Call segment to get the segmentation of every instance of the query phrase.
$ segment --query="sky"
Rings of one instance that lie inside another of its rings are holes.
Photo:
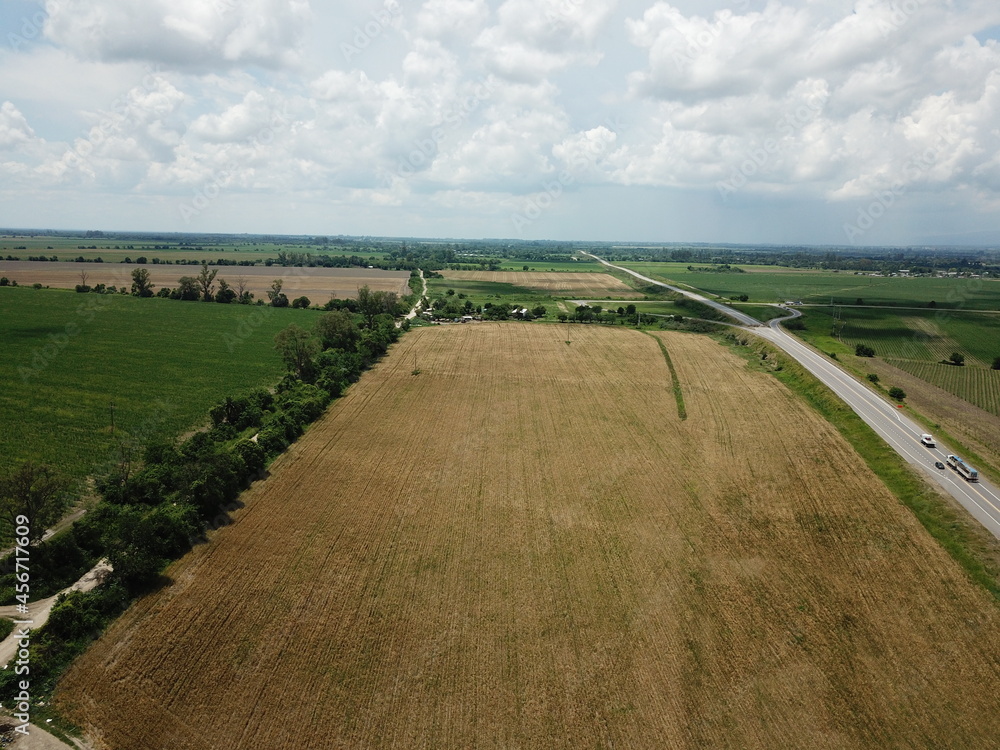
[[[0,226],[29,228],[623,241],[865,245],[1000,243],[1000,4],[993,0],[675,0],[123,0],[0,0]]]

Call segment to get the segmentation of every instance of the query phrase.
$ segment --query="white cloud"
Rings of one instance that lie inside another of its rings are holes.
[[[26,143],[34,137],[34,133],[23,114],[10,101],[5,101],[0,107],[0,148],[5,148]]]
[[[494,72],[516,81],[538,82],[573,65],[594,65],[600,61],[602,54],[595,42],[601,30],[606,26],[616,5],[616,0],[505,0],[497,11],[497,24],[483,30],[474,44]]]
[[[718,184],[739,181],[739,190],[766,207],[773,200],[811,200],[817,217],[897,184],[906,196],[938,201],[960,194],[957,211],[988,213],[1000,200],[1000,44],[973,35],[1000,20],[996,0],[926,0],[893,4],[883,0],[655,1],[620,3],[615,0],[361,0],[311,7],[305,0],[51,0],[43,39],[0,51],[0,167],[8,184],[27,196],[37,186],[66,194],[140,196],[167,202],[208,189],[223,195],[202,218],[232,200],[234,205],[335,205],[347,215],[391,217],[391,210],[426,227],[457,225],[447,212],[466,212],[484,227],[509,227],[508,213],[569,172],[558,208],[535,226],[555,227],[571,218],[576,199],[601,203],[594,190],[624,197],[668,190],[697,196],[688,205],[719,205]],[[642,236],[660,236],[651,218]]]
[[[86,59],[109,60],[140,60],[183,67],[207,67],[220,65],[255,64],[270,67],[286,66],[296,61],[301,34],[309,16],[309,0],[48,0],[45,33],[50,40]]]

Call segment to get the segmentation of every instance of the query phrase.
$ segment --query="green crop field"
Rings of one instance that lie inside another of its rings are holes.
[[[284,368],[273,346],[273,335],[294,321],[308,328],[316,317],[315,311],[91,294],[9,287],[0,289],[0,339],[4,347],[0,365],[0,441],[1,471],[17,461],[29,459],[51,463],[80,479],[115,457],[116,439],[128,436],[141,441],[155,434],[176,435],[201,423],[214,402],[254,387],[274,385]],[[117,434],[111,433],[112,403]]]
[[[620,264],[652,278],[682,286],[688,286],[722,297],[731,297],[746,293],[753,302],[777,302],[789,300],[800,300],[807,303],[830,303],[849,305],[869,305],[928,308],[933,301],[935,309],[1000,310],[1000,280],[995,279],[918,277],[871,277],[848,271],[809,271],[776,267],[745,267],[752,270],[745,273],[721,273],[687,270],[687,264],[672,263],[626,263]]]
[[[802,309],[806,330],[795,332],[816,346],[827,351],[853,351],[855,344],[865,344],[873,348],[878,357],[933,362],[948,358],[953,351],[963,354],[969,366],[987,367],[1000,353],[1000,314],[947,311],[903,311],[886,308],[815,307]]]
[[[139,256],[173,262],[212,260],[223,258],[230,261],[254,261],[261,263],[269,258],[276,258],[279,251],[298,252],[310,252],[314,255],[354,255],[370,259],[381,259],[385,255],[380,252],[364,252],[352,246],[329,245],[320,246],[297,243],[287,244],[254,240],[196,241],[183,245],[176,241],[130,240],[111,238],[32,236],[0,236],[0,258],[12,256],[25,260],[30,256],[42,256],[63,261],[72,261],[81,256],[89,261],[99,258],[106,262],[123,262],[127,257],[134,261]]]
[[[889,363],[948,392],[1000,417],[1000,371],[974,367],[959,367],[933,362],[923,362],[910,360],[886,359]]]

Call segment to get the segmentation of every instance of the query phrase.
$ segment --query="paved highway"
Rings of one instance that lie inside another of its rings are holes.
[[[995,536],[1000,539],[1000,491],[989,481],[968,482],[952,469],[937,470],[934,466],[935,461],[946,463],[947,454],[954,452],[938,443],[937,448],[927,448],[920,443],[920,437],[924,430],[876,392],[844,371],[836,362],[810,348],[780,327],[780,321],[801,314],[791,309],[787,318],[772,320],[767,326],[747,315],[705,297],[647,277],[625,268],[613,265],[595,256],[591,256],[605,265],[628,273],[646,282],[667,288],[703,302],[739,321],[749,331],[769,340],[790,355],[838,395],[899,454],[912,465],[920,469],[954,498]]]
[[[613,265],[595,255],[588,253],[581,253],[597,260],[604,265],[624,272],[646,282],[680,293],[714,308],[735,319],[743,325],[752,327],[761,326],[761,322],[730,307],[699,294],[652,279],[630,269]]]

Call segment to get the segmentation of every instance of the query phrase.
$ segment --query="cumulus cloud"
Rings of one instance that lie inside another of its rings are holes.
[[[34,137],[34,133],[23,114],[10,101],[5,101],[0,107],[0,148],[7,148],[26,143]]]
[[[600,31],[606,27],[617,0],[505,0],[496,13],[498,23],[484,29],[476,40],[475,45],[494,72],[517,81],[538,82],[575,64],[595,65],[603,56],[595,42]]]
[[[89,185],[151,195],[214,191],[307,195],[311,201],[398,209],[412,217],[429,208],[505,216],[525,198],[566,175],[565,195],[648,187],[690,190],[713,202],[722,185],[760,195],[784,194],[834,207],[893,188],[935,196],[957,191],[984,212],[1000,202],[1000,45],[979,32],[1000,20],[995,0],[919,0],[913,3],[855,0],[741,2],[648,0],[639,6],[610,0],[355,0],[348,9],[331,4],[312,13],[307,0],[49,0],[46,42],[0,54],[0,167],[12,185]],[[308,18],[322,18],[325,26],[304,32]]]
[[[86,59],[113,60],[139,60],[186,67],[207,67],[220,65],[255,64],[267,67],[282,67],[295,61],[303,29],[309,15],[309,0],[102,0],[48,0],[45,33],[49,39]]]

